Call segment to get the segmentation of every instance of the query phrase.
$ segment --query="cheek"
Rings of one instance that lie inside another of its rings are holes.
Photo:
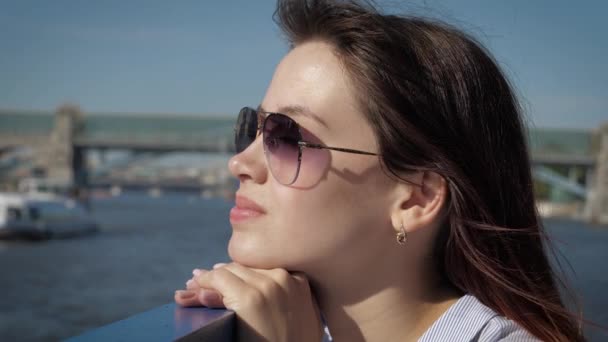
[[[284,225],[286,229],[281,233],[287,233],[290,241],[288,253],[297,252],[307,258],[299,261],[312,265],[318,263],[327,263],[329,259],[336,258],[338,254],[347,256],[351,252],[358,253],[361,246],[383,235],[382,229],[386,224],[390,225],[390,217],[388,207],[379,184],[363,183],[354,184],[330,173],[327,180],[314,189],[301,191],[297,193],[283,189],[285,193],[278,193],[276,198],[281,198],[283,205],[290,211],[283,211],[277,223]]]
[[[366,246],[377,238],[382,225],[390,222],[382,194],[383,190],[375,183],[371,182],[374,177],[366,177],[368,182],[352,183],[325,169],[322,175],[312,172],[322,170],[314,167],[326,161],[327,156],[322,153],[315,156],[320,159],[309,158],[303,172],[310,168],[310,176],[302,181],[316,181],[318,185],[308,189],[272,184],[269,195],[273,201],[272,211],[262,220],[234,232],[230,241],[229,254],[233,260],[256,268],[270,268],[281,267],[294,270],[306,270],[353,253],[360,253],[362,246]],[[319,177],[324,180],[319,183]]]
[[[272,193],[273,200],[275,204],[264,219],[248,225],[243,225],[234,229],[229,244],[228,251],[232,260],[255,268],[272,268],[281,267],[294,270],[302,270],[332,257],[350,237],[349,229],[353,231],[356,217],[351,214],[353,210],[349,200],[348,192],[343,189],[332,189],[320,186],[307,190],[300,190],[285,186],[277,186]]]

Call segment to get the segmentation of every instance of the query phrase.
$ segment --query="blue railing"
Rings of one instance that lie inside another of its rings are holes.
[[[150,342],[157,341],[208,341],[217,342],[234,341],[235,315],[232,311],[220,309],[211,309],[199,307],[195,308],[184,308],[174,304],[167,304],[90,331],[67,340],[71,342],[116,341],[146,341]]]

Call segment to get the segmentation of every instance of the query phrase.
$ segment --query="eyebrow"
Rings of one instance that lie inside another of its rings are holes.
[[[289,105],[287,106],[283,106],[279,108],[277,112],[273,113],[278,113],[287,114],[295,116],[302,116],[311,119],[329,130],[327,123],[320,117],[316,114],[311,111],[306,107],[298,105]],[[261,112],[268,113],[260,104],[257,109],[257,110]]]

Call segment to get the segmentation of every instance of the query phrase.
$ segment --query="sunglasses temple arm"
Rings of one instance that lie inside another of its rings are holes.
[[[330,147],[317,144],[308,143],[308,142],[301,141],[297,143],[301,148],[303,147],[319,149],[326,149],[339,151],[349,153],[361,154],[366,155],[377,155],[379,154],[375,153],[363,151],[351,149],[335,147]]]

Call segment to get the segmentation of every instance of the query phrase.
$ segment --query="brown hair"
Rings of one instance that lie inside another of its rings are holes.
[[[515,321],[541,340],[557,341],[584,341],[580,320],[564,307],[556,281],[556,276],[548,260],[545,249],[550,246],[536,211],[528,151],[519,106],[508,82],[488,52],[476,41],[458,30],[443,23],[419,18],[380,14],[373,6],[353,1],[310,0],[278,0],[275,19],[293,46],[312,40],[322,40],[332,45],[336,55],[343,63],[359,95],[361,108],[374,129],[379,143],[382,166],[393,176],[412,171],[431,171],[442,175],[448,183],[450,196],[446,222],[436,243],[437,269],[446,281],[460,290],[474,295],[483,303],[502,315]]]

